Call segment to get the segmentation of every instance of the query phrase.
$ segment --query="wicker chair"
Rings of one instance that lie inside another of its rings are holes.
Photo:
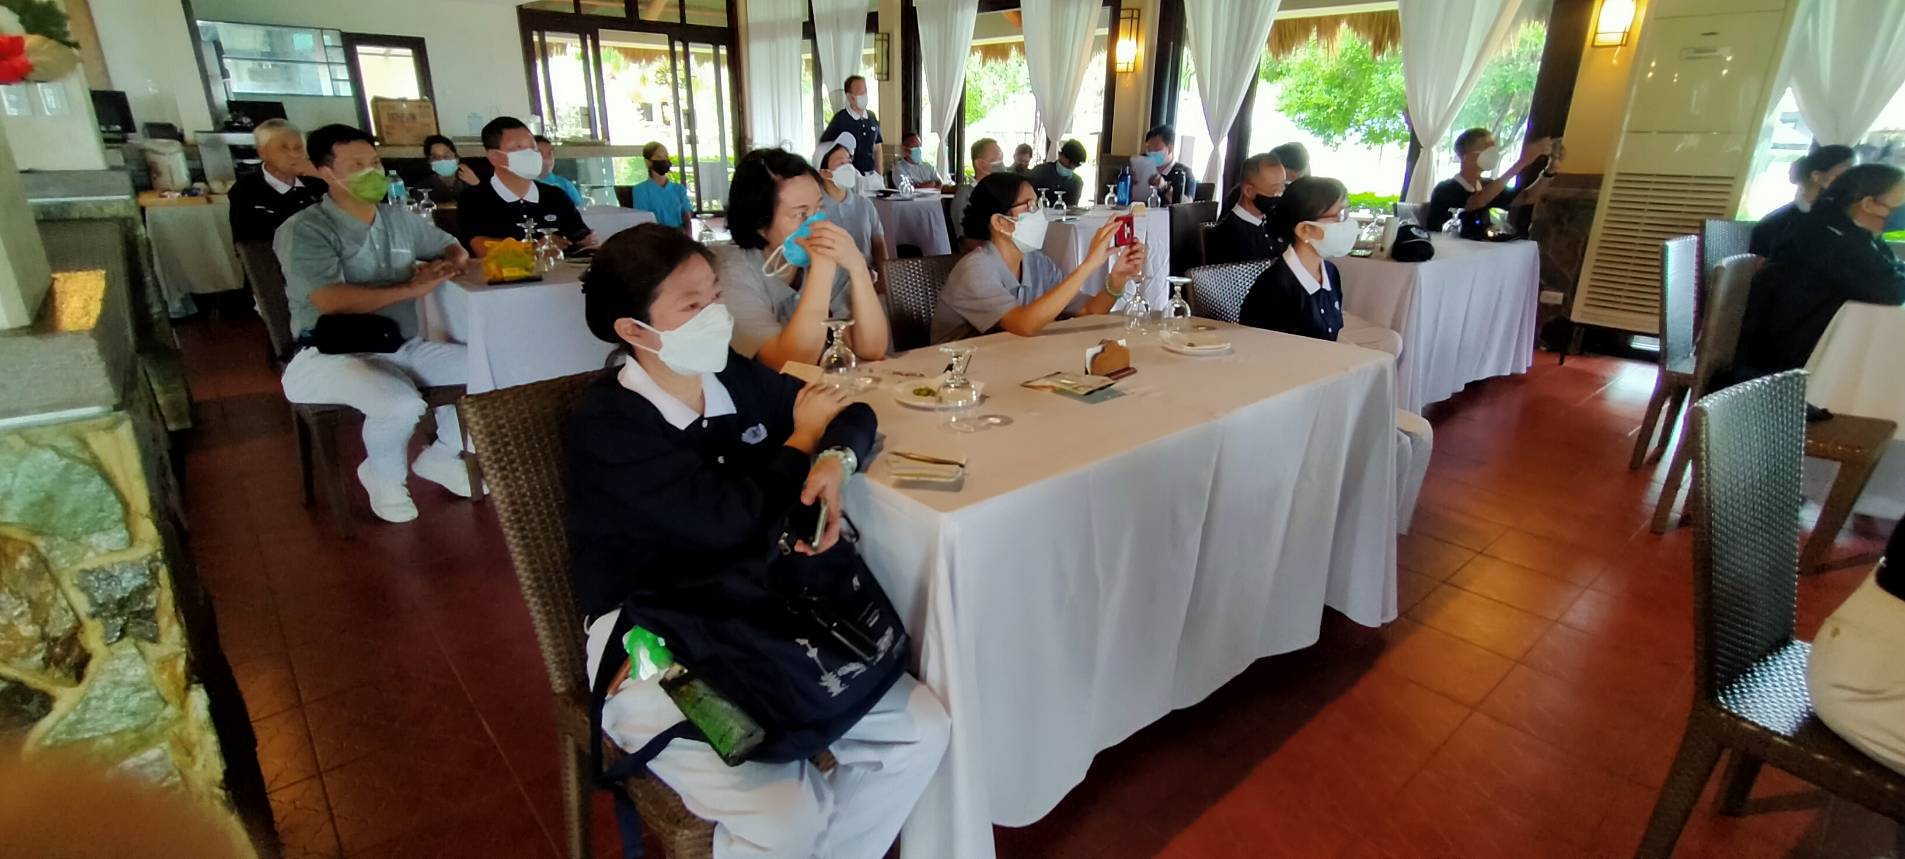
[[[1657,381],[1635,443],[1629,466],[1631,470],[1640,468],[1647,458],[1649,446],[1658,428],[1660,438],[1654,456],[1663,454],[1672,437],[1672,429],[1679,420],[1694,380],[1695,295],[1697,291],[1697,236],[1687,235],[1663,241],[1661,253],[1661,326]]]
[[[959,257],[955,255],[937,256],[887,260],[884,277],[890,307],[892,336],[897,350],[908,350],[930,345],[932,323],[940,291]]]
[[[1814,717],[1805,684],[1809,644],[1793,639],[1797,590],[1796,559],[1801,467],[1805,445],[1805,375],[1797,370],[1744,383],[1698,401],[1692,409],[1694,434],[1688,441],[1704,475],[1705,497],[1695,511],[1694,588],[1695,694],[1687,728],[1636,855],[1638,859],[1667,859],[1724,750],[1733,752],[1716,806],[1722,814],[1741,814],[1760,766],[1767,763],[1886,816],[1905,821],[1905,777],[1856,750]]]
[[[1273,260],[1265,259],[1237,263],[1202,266],[1190,269],[1187,274],[1191,279],[1191,302],[1196,316],[1228,322],[1238,322],[1241,307],[1255,281],[1269,266]]]
[[[1702,280],[1727,258],[1750,252],[1750,238],[1752,229],[1758,224],[1754,221],[1708,219],[1703,222],[1700,237],[1700,268],[1696,274]]]
[[[354,410],[342,405],[290,403],[296,432],[304,503],[308,506],[315,500],[317,486],[321,485],[326,504],[344,539],[353,538],[353,521],[346,492],[336,435],[339,428]],[[284,276],[270,243],[263,240],[236,243],[241,263],[265,326],[279,373],[299,348],[292,337]],[[452,405],[465,393],[464,385],[424,387],[419,389],[428,407]],[[464,456],[472,488],[482,486],[474,456]],[[463,431],[465,451],[469,450],[467,427]]]
[[[499,522],[532,620],[556,702],[567,852],[570,859],[591,859],[589,839],[593,773],[589,772],[589,688],[584,675],[584,644],[570,577],[565,511],[566,492],[562,451],[564,424],[571,403],[596,373],[585,373],[468,396],[458,404],[463,423],[485,452],[485,470]],[[692,815],[673,792],[656,779],[640,778],[623,784],[638,808],[646,828],[660,841],[669,859],[706,859],[712,853],[713,825]]]
[[[1170,273],[1174,275],[1182,275],[1186,270],[1203,264],[1203,245],[1201,234],[1204,225],[1216,221],[1218,216],[1217,204],[1211,201],[1174,204],[1168,207],[1171,258]]]
[[[1720,265],[1707,293],[1690,395],[1696,401],[1710,393],[1718,375],[1733,364],[1751,281],[1762,263],[1761,258],[1742,254],[1727,258]],[[1684,440],[1689,439],[1694,416],[1690,413],[1685,416],[1681,431],[1682,443],[1676,447],[1656,509],[1653,524],[1654,533],[1666,533],[1691,463],[1692,447]]]
[[[1808,574],[1822,571],[1827,565],[1827,556],[1866,485],[1897,432],[1897,424],[1890,420],[1848,415],[1835,415],[1827,420],[1809,423],[1806,430],[1806,456],[1836,462],[1838,469],[1818,517],[1801,553],[1800,569]]]

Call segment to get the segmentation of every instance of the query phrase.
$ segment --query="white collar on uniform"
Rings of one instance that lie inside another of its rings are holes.
[[[704,403],[703,411],[698,412],[661,388],[633,357],[629,357],[624,362],[617,376],[618,382],[626,389],[642,396],[655,406],[665,420],[679,430],[685,430],[698,419],[735,414],[735,405],[728,390],[713,372],[701,374]]]
[[[521,199],[533,204],[539,202],[539,194],[536,181],[531,180],[528,191],[520,197],[509,190],[507,186],[501,181],[500,176],[492,175],[490,183],[494,190],[504,202],[516,202]]]
[[[294,188],[294,184],[282,182],[268,170],[261,167],[260,172],[269,186],[279,194],[289,193]]]
[[[1472,186],[1469,183],[1459,172],[1454,178],[1457,183],[1465,190],[1471,193],[1479,192],[1484,186],[1486,179],[1478,180],[1476,184]]]
[[[1263,217],[1249,213],[1241,204],[1234,206],[1232,212],[1241,219],[1255,226],[1261,226],[1264,221]]]
[[[1320,283],[1312,276],[1300,259],[1293,244],[1282,254],[1282,259],[1308,294],[1313,295],[1322,289],[1333,287],[1328,282]],[[1324,270],[1325,281],[1329,281],[1329,270],[1326,262]]]
[[[865,110],[856,110],[854,107],[850,106],[845,109],[851,117],[857,121],[865,121],[868,115]]]

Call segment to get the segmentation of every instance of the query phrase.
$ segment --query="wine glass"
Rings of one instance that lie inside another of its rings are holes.
[[[979,389],[966,376],[974,349],[970,345],[950,344],[939,348],[949,359],[948,367],[936,392],[946,428],[956,432],[975,432],[985,428],[988,424],[977,416],[976,411],[981,399]]]
[[[1170,288],[1171,296],[1165,310],[1163,327],[1166,332],[1180,334],[1188,331],[1191,325],[1192,309],[1185,297],[1185,288],[1192,281],[1188,277],[1170,276],[1166,278]]]
[[[1105,208],[1115,208],[1117,204],[1117,185],[1114,183],[1106,185],[1105,193],[1101,201],[1101,206]]]
[[[830,344],[821,356],[820,365],[825,382],[843,391],[858,389],[856,372],[858,360],[846,341],[846,330],[854,324],[850,319],[828,320],[827,325]]]
[[[525,216],[521,221],[517,222],[517,226],[522,232],[522,240],[526,243],[533,245],[536,239],[535,233],[537,226],[533,218]]]
[[[1153,310],[1145,295],[1148,277],[1141,268],[1126,286],[1123,296],[1127,334],[1134,336],[1142,336],[1151,333]]]

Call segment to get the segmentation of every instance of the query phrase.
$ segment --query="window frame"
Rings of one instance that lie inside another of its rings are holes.
[[[425,39],[421,37],[396,35],[360,33],[344,31],[341,35],[345,61],[353,88],[353,99],[356,103],[360,128],[382,139],[382,134],[373,129],[369,95],[365,89],[356,50],[361,46],[403,48],[412,51],[416,62],[420,97],[430,102],[433,116],[437,113]]]
[[[582,35],[591,52],[597,52],[600,30],[663,35],[684,41],[721,45],[726,49],[733,100],[733,148],[737,153],[744,151],[741,145],[747,123],[745,82],[740,63],[741,50],[736,0],[725,0],[729,26],[723,27],[641,19],[635,13],[634,5],[640,0],[625,0],[625,18],[577,12],[563,12],[517,7],[518,25],[531,112],[546,119],[550,114],[543,90],[548,88],[547,76],[540,73],[537,33],[549,31]],[[590,135],[599,141],[606,133],[601,105],[605,99],[605,84],[598,63],[593,63],[591,73]],[[685,20],[686,6],[680,5],[681,20]],[[536,85],[539,78],[544,80],[543,88]]]

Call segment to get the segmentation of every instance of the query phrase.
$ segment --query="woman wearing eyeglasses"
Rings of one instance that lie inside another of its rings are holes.
[[[1307,176],[1289,184],[1276,202],[1270,218],[1271,237],[1288,247],[1254,283],[1241,308],[1238,320],[1244,325],[1306,337],[1350,343],[1399,356],[1402,346],[1400,335],[1343,311],[1342,278],[1332,259],[1347,255],[1357,241],[1361,225],[1348,217],[1346,187],[1335,179]]]

